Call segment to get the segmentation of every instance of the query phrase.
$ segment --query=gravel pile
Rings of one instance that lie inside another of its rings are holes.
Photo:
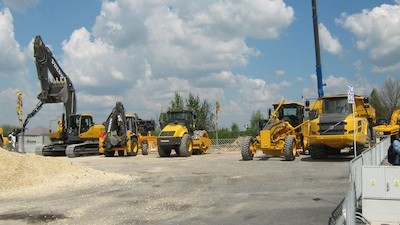
[[[74,188],[83,188],[103,185],[117,180],[128,181],[133,179],[132,176],[114,173],[108,173],[100,171],[87,167],[51,157],[47,157],[31,154],[22,154],[8,151],[0,147],[0,197],[5,197],[24,194],[34,195],[36,196],[44,194],[48,195],[57,192]]]

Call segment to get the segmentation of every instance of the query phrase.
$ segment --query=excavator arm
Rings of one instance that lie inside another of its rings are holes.
[[[106,149],[110,149],[115,146],[122,146],[126,144],[128,140],[127,139],[127,134],[128,130],[124,107],[122,103],[121,102],[117,102],[115,107],[109,115],[107,119],[103,124],[105,127],[105,140],[104,138]]]
[[[53,56],[51,51],[43,42],[43,41],[39,35],[35,37],[34,44],[34,55],[38,78],[40,82],[41,87],[41,91],[37,97],[40,102],[36,106],[34,110],[28,115],[23,124],[23,130],[26,127],[30,119],[37,114],[44,104],[57,103],[62,103],[64,104],[66,119],[70,115],[76,113],[76,100],[75,91],[72,83],[70,79],[61,68],[56,60]],[[49,71],[52,76],[53,77],[49,77]]]

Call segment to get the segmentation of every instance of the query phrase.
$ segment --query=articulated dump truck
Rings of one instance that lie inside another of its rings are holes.
[[[347,94],[341,94],[337,95],[320,97],[311,105],[306,100],[306,106],[310,106],[309,111],[310,126],[309,143],[309,153],[313,159],[321,159],[326,158],[330,155],[337,155],[341,154],[342,150],[346,148],[350,148],[350,153],[355,151],[358,155],[364,150],[374,144],[375,138],[373,127],[376,121],[375,110],[369,103],[368,98],[361,96],[354,96],[354,106],[355,112],[353,117],[353,105],[348,103]]]

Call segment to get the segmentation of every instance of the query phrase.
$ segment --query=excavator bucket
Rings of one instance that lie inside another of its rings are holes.
[[[65,103],[69,100],[70,96],[69,97],[70,93],[67,80],[63,77],[59,78],[61,79],[55,79],[49,83],[48,84],[48,88],[47,93],[43,93],[43,92],[38,95],[38,99],[45,103]]]

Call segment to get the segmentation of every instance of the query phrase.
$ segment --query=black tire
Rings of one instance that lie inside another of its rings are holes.
[[[193,144],[191,136],[188,134],[184,134],[182,138],[181,137],[181,142],[179,148],[179,155],[184,157],[188,157],[192,155],[193,148]]]
[[[159,144],[158,146],[158,152],[160,157],[169,157],[171,153],[171,149],[163,149]]]
[[[285,138],[284,153],[284,157],[286,161],[291,161],[295,160],[296,151],[297,151],[296,145],[295,138],[294,136],[288,136]]]
[[[147,141],[143,141],[142,144],[142,155],[148,155],[148,142]]]
[[[119,150],[117,152],[119,157],[120,156],[124,156],[125,155],[125,151],[123,150]]]
[[[105,151],[104,153],[105,157],[113,157],[115,153],[115,151],[113,150],[109,150],[111,151]]]
[[[0,137],[0,147],[3,148],[3,138],[1,134]]]
[[[329,156],[328,155],[326,151],[323,147],[311,147],[309,148],[309,152],[310,154],[312,159],[325,159]]]
[[[136,156],[138,153],[138,142],[137,138],[132,138],[131,141],[131,147],[129,155],[134,156]]]
[[[252,160],[254,156],[254,155],[251,150],[251,146],[253,142],[253,138],[248,136],[247,137],[246,136],[242,142],[241,149],[241,151],[242,157],[244,161]]]

